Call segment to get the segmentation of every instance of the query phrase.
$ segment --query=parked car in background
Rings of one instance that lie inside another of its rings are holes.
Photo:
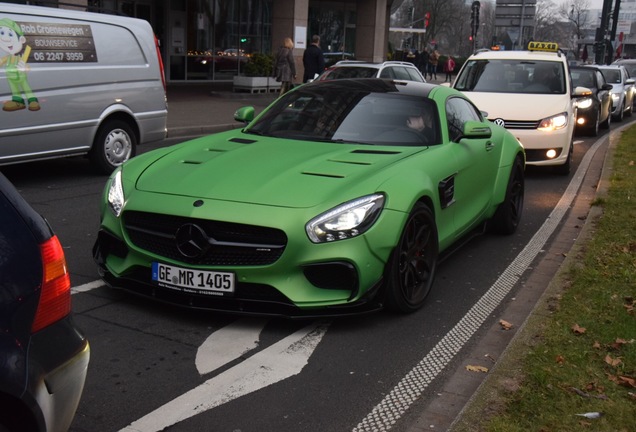
[[[636,78],[636,59],[617,59],[611,64],[614,65],[619,65],[624,66],[628,73],[631,78]]]
[[[611,122],[612,102],[611,93],[612,85],[607,84],[600,69],[592,67],[582,67],[577,66],[569,68],[574,87],[582,87],[590,90],[590,95],[577,99],[577,111],[576,120],[577,130],[592,136],[597,136],[599,131],[599,126],[605,129],[609,128]]]
[[[372,63],[360,61],[345,60],[337,62],[335,65],[326,69],[317,79],[318,81],[348,78],[381,78],[421,82],[427,82],[418,68],[411,63],[398,61],[388,61],[380,63]]]
[[[611,95],[612,99],[612,112],[613,120],[622,121],[624,117],[632,115],[636,89],[635,86],[636,81],[630,77],[624,66],[620,65],[595,65],[602,73],[607,83],[612,85]]]
[[[345,52],[324,52],[323,55],[325,62],[325,67],[327,68],[332,66],[336,63],[340,61],[349,60],[355,60],[355,56],[353,53]]]
[[[166,135],[167,106],[163,66],[156,37],[149,23],[141,19],[64,9],[4,3],[0,3],[0,103],[2,107],[2,125],[0,129],[0,165],[86,154],[99,172],[108,173],[135,155],[137,144],[164,139]]]
[[[340,315],[374,311],[384,307],[407,314],[421,307],[434,282],[439,254],[477,228],[511,235],[520,223],[524,193],[524,150],[516,138],[503,128],[488,122],[468,99],[452,88],[422,83],[368,78],[319,81],[299,86],[281,97],[254,119],[254,107],[239,108],[234,119],[250,123],[245,128],[204,137],[139,155],[117,170],[106,183],[101,206],[101,222],[93,252],[101,274],[107,284],[152,299],[187,307],[250,314],[293,316]]]
[[[21,196],[5,176],[0,173],[0,408],[0,430],[12,432],[32,431],[51,432],[66,431],[71,424],[82,394],[90,355],[89,343],[74,323],[71,314],[71,285],[61,244],[49,225]]]

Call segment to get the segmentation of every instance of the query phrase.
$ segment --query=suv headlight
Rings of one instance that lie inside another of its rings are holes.
[[[308,236],[313,243],[321,243],[347,239],[360,235],[367,231],[375,222],[379,216],[383,207],[385,200],[384,194],[375,194],[356,199],[342,204],[314,218],[307,223],[305,228]]]
[[[556,130],[564,128],[568,122],[568,116],[566,112],[564,112],[559,114],[546,118],[540,121],[538,128],[539,130],[548,131]]]
[[[108,203],[109,207],[115,216],[119,217],[123,209],[125,198],[123,190],[122,179],[122,171],[120,167],[112,176],[110,182],[108,192]]]

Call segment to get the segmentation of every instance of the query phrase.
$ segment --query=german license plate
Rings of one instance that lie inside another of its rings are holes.
[[[208,295],[220,295],[233,293],[235,288],[235,274],[228,272],[220,272],[189,269],[153,262],[152,265],[152,280],[157,282],[159,285],[167,288],[178,289],[185,292]]]

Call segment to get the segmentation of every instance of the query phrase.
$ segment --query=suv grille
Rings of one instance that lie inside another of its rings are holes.
[[[273,228],[160,214],[132,211],[128,211],[123,214],[124,227],[131,241],[134,245],[151,253],[184,263],[200,265],[239,266],[266,265],[273,263],[282,255],[287,243],[287,238],[284,232]],[[177,233],[183,226],[195,225],[199,231],[204,232],[207,241],[203,240],[204,245],[200,249],[200,254],[184,254],[183,249],[178,246]]]

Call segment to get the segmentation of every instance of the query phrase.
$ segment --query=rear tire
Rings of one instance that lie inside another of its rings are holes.
[[[387,305],[391,311],[403,313],[410,313],[420,309],[432,286],[436,271],[438,256],[438,235],[434,216],[429,207],[421,203],[417,203],[408,218],[399,241],[390,259],[385,272],[385,286]]]
[[[507,235],[513,234],[519,225],[523,209],[524,195],[525,188],[524,183],[524,167],[521,158],[517,157],[513,165],[508,182],[504,201],[498,206],[497,210],[490,223],[490,230],[495,233]]]
[[[137,139],[135,133],[129,124],[122,120],[108,120],[102,124],[97,133],[91,149],[89,153],[89,157],[96,169],[105,174],[110,174],[119,166],[136,155]]]

